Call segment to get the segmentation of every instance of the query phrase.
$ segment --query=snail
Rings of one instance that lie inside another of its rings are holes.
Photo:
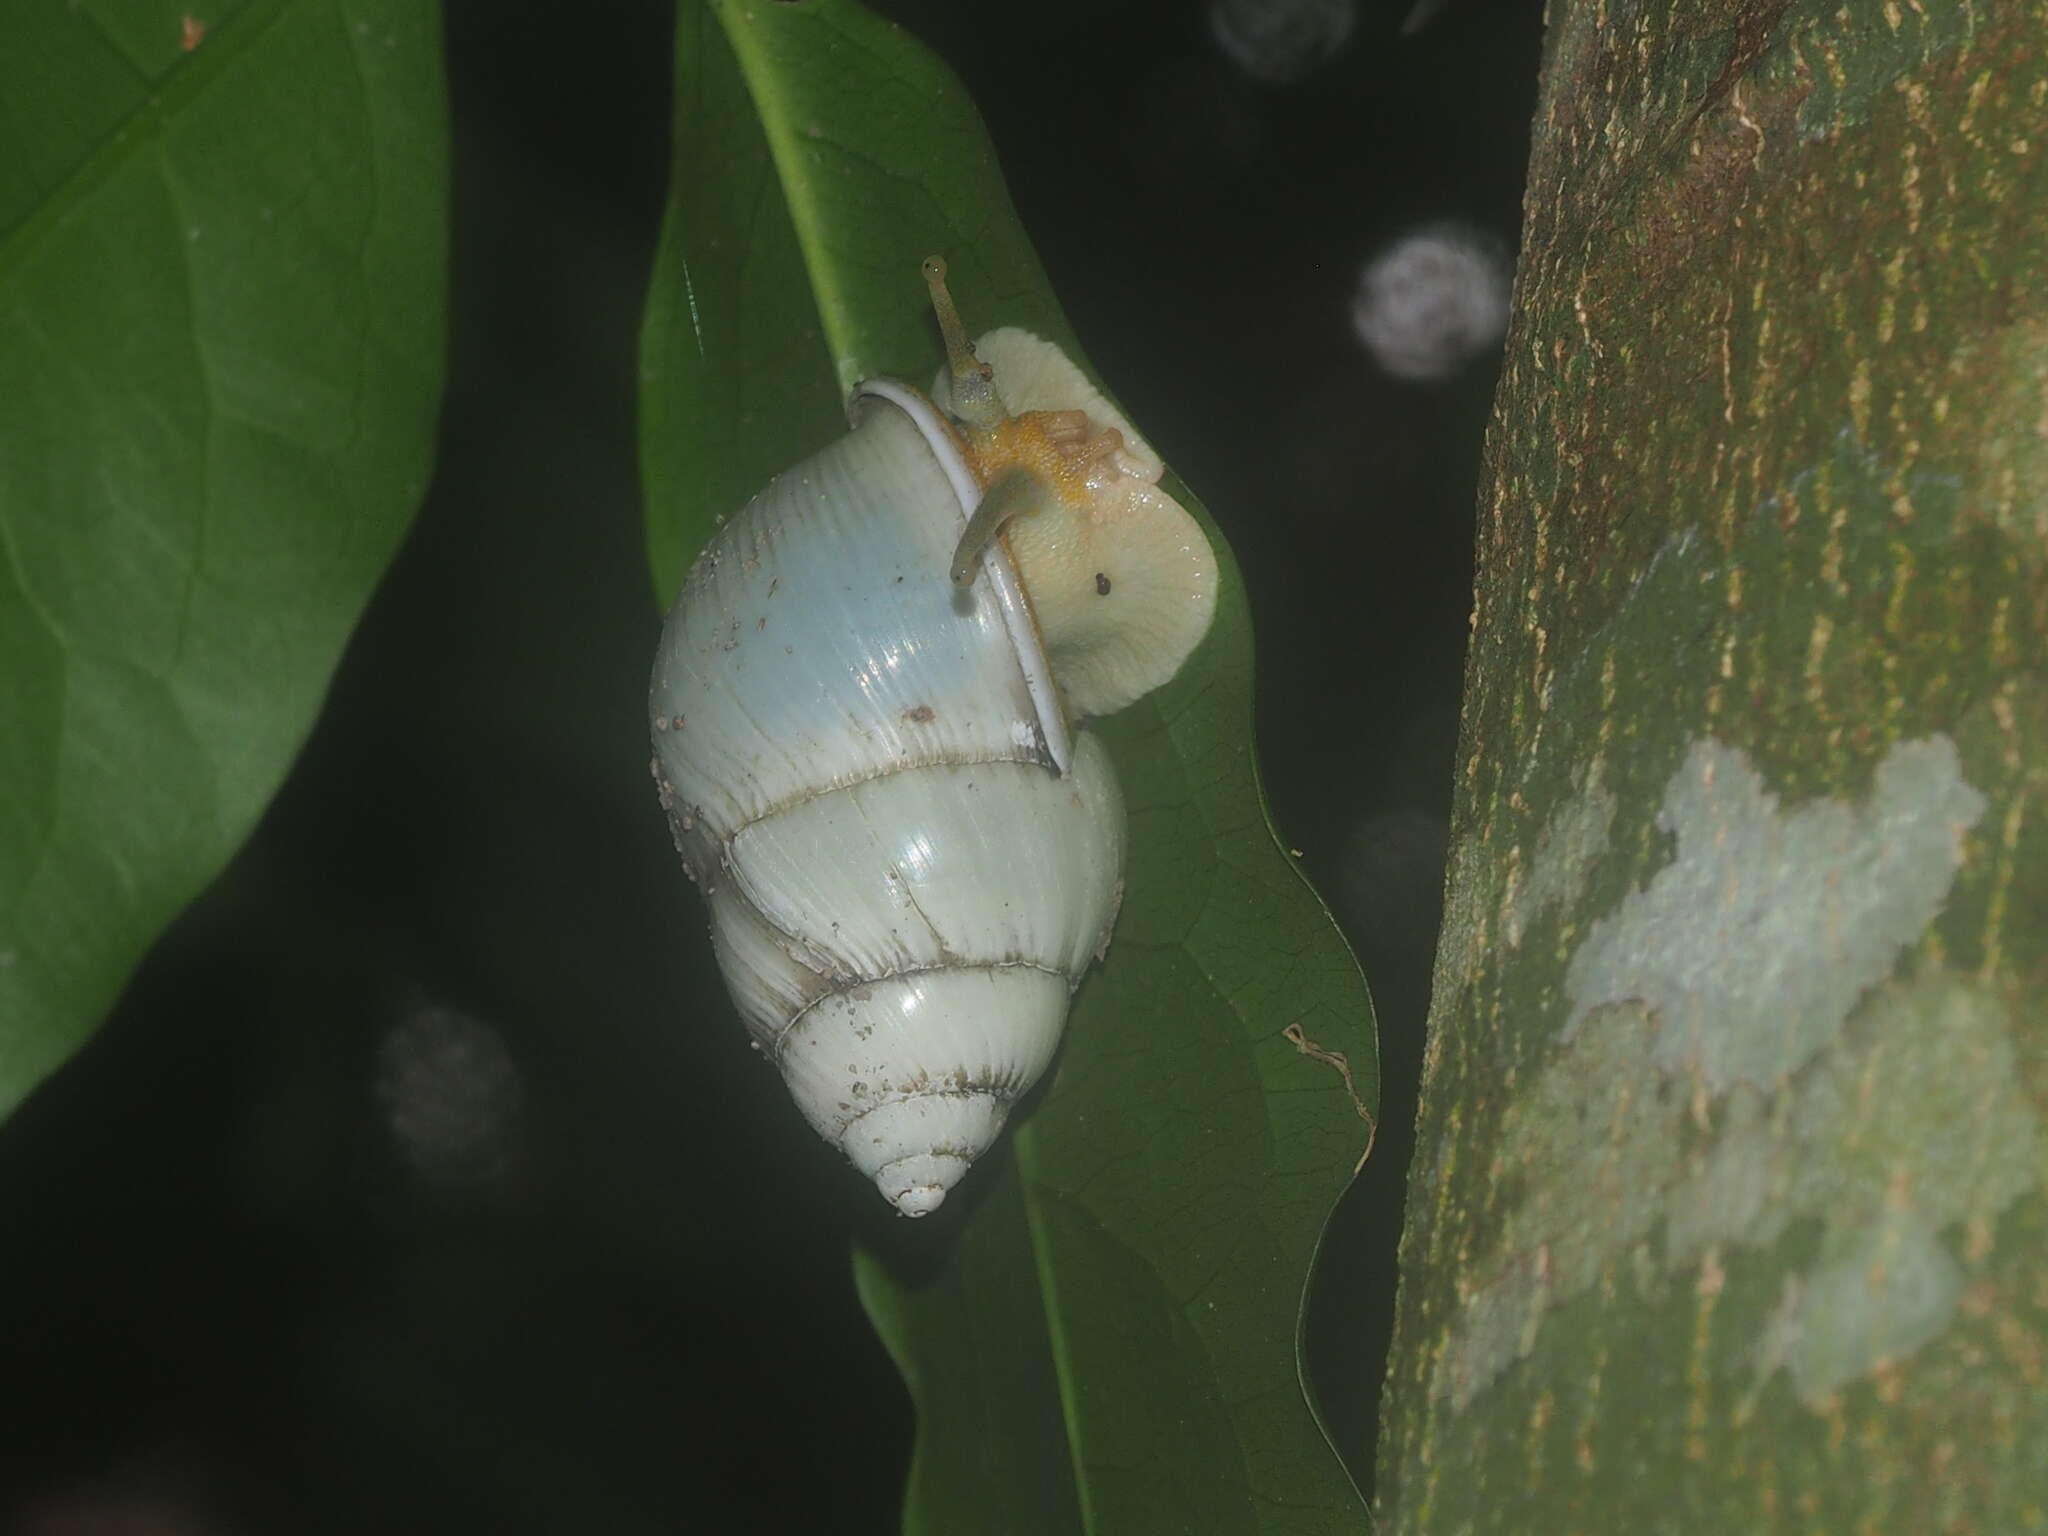
[[[1172,676],[1208,628],[1216,597],[1216,560],[1197,522],[1156,484],[1162,463],[1056,345],[1015,327],[968,340],[936,256],[923,269],[949,360],[929,392],[877,377],[851,391],[848,434],[776,477],[718,531],[692,565],[666,620],[649,691],[655,778],[679,854],[708,902],[716,960],[756,1047],[776,1064],[804,1117],[908,1217],[936,1209],[1053,1059],[1074,987],[1106,948],[1123,889],[1124,805],[1105,749],[1079,722],[1122,708]]]

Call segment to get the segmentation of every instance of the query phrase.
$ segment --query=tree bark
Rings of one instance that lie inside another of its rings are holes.
[[[2021,1531],[2048,1516],[2048,584],[2048,4],[1953,0],[1726,0],[1697,6],[1558,0],[1550,16],[1513,332],[1489,440],[1447,917],[1439,953],[1378,1483],[1382,1531]]]

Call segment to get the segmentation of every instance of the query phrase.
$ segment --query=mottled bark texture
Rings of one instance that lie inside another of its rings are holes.
[[[1379,1483],[1381,1529],[1396,1532],[2022,1531],[2048,1523],[2048,235],[2048,4],[1943,0],[1559,1],[1551,12],[1513,334],[1489,443],[1448,912],[1438,965]]]

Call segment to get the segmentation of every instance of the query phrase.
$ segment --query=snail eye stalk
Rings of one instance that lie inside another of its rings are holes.
[[[961,422],[988,431],[1004,420],[1007,414],[993,384],[993,369],[979,360],[947,286],[947,268],[943,258],[934,255],[923,261],[922,272],[929,290],[931,303],[940,328],[952,381],[952,412]]]

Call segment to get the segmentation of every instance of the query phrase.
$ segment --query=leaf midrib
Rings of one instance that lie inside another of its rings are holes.
[[[780,88],[777,73],[753,29],[738,23],[735,0],[710,0],[738,64],[766,138],[822,325],[828,356],[843,397],[866,375],[853,345],[848,301],[827,253],[822,231],[826,222],[804,161],[787,95]]]

